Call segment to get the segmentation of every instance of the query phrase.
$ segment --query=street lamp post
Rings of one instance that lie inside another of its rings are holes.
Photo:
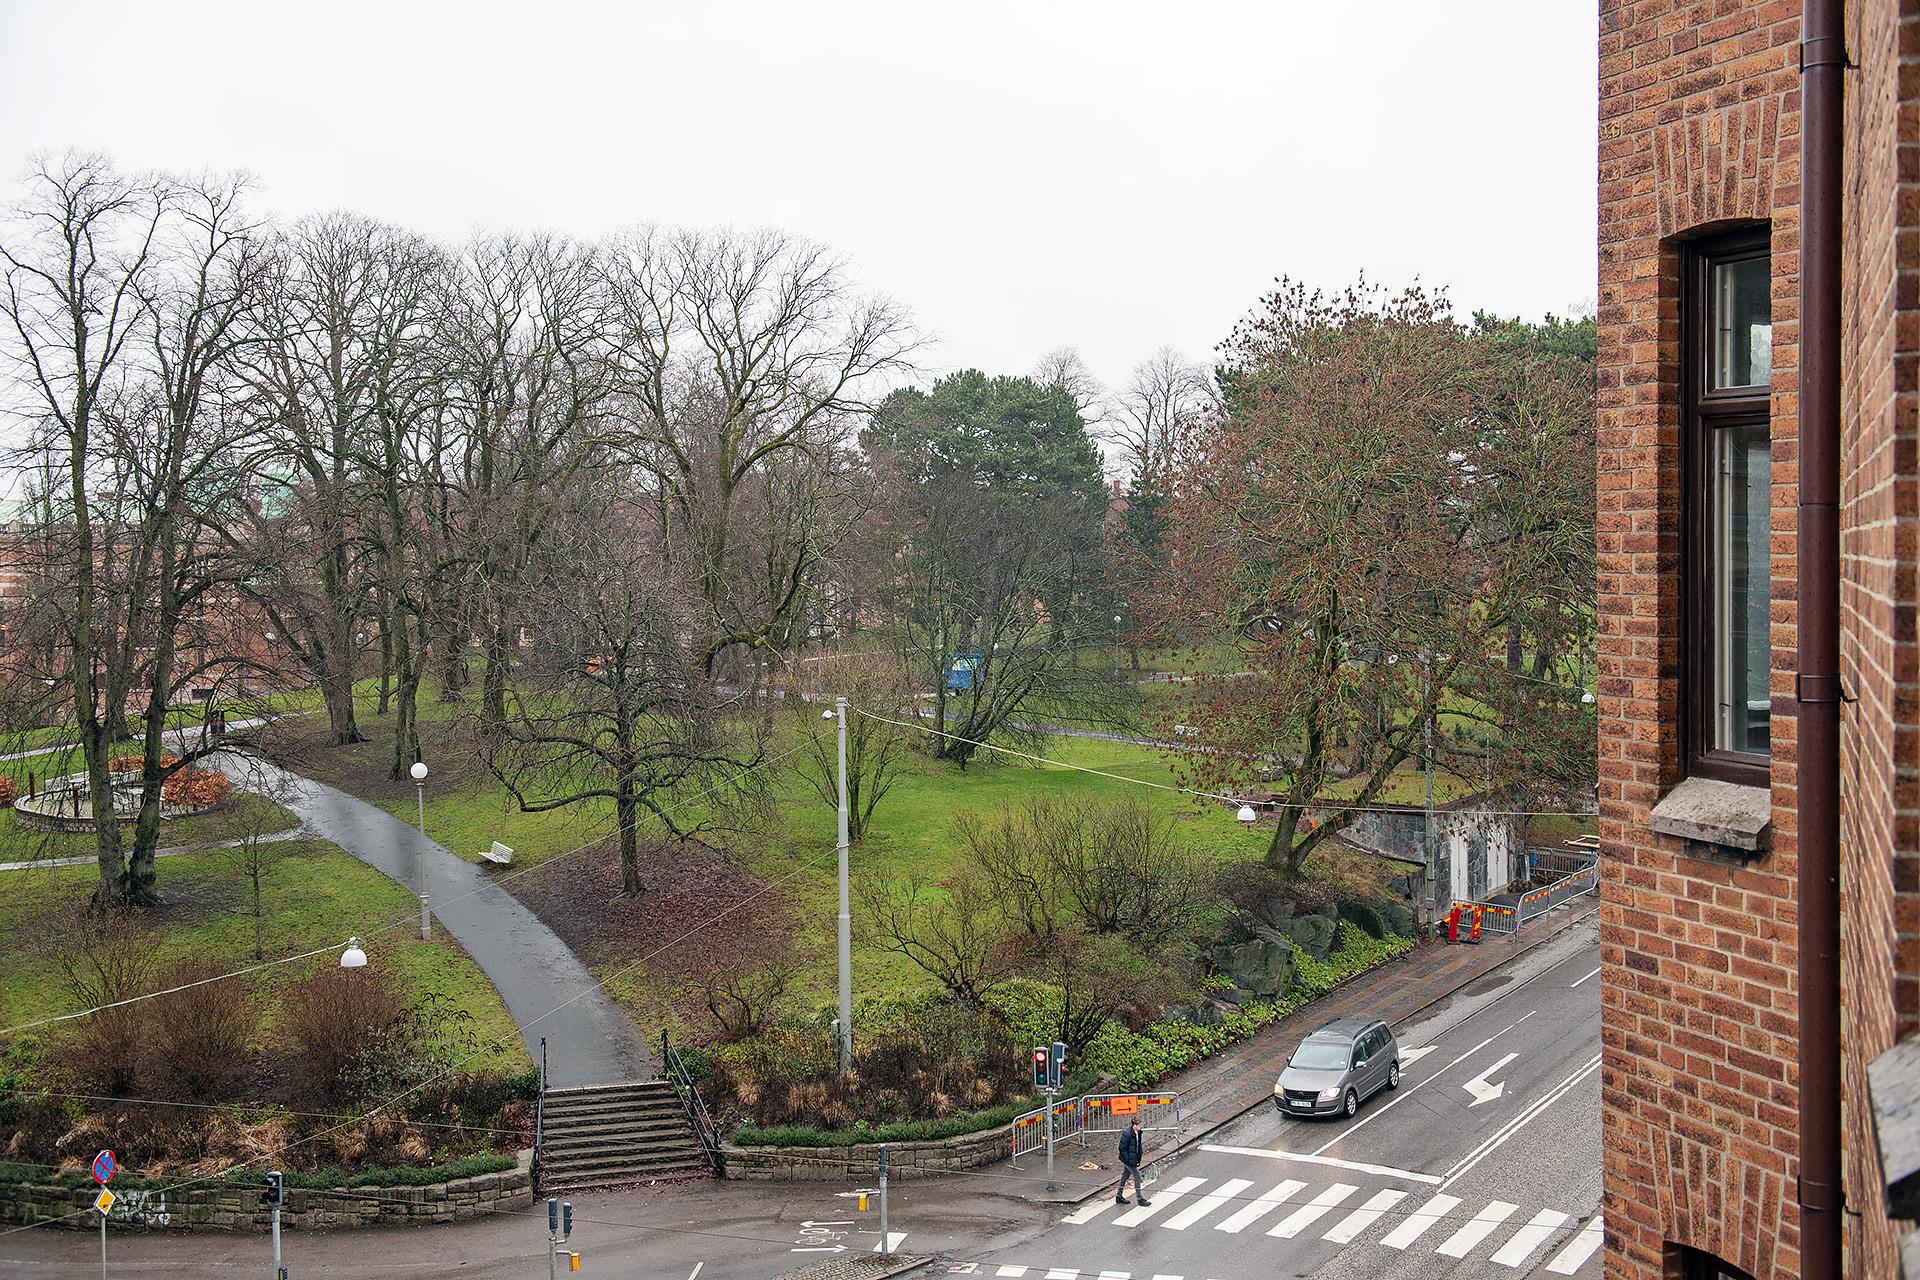
[[[852,1070],[852,1028],[850,950],[849,865],[849,815],[847,773],[847,699],[837,696],[832,716],[837,720],[838,785],[837,842],[838,866],[838,973],[839,1035],[838,1054],[839,1068],[843,1073]]]
[[[420,908],[420,927],[422,940],[430,940],[431,931],[427,885],[427,849],[424,808],[424,784],[430,771],[423,761],[416,760],[409,769],[416,786],[420,839],[418,847],[417,866],[417,886]]]

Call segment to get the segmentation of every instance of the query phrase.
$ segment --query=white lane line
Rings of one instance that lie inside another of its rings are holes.
[[[1206,1179],[1195,1177],[1183,1177],[1166,1190],[1155,1192],[1153,1200],[1148,1204],[1136,1206],[1114,1220],[1114,1225],[1125,1227],[1137,1226],[1160,1213],[1175,1200],[1205,1183]]]
[[[1395,1189],[1388,1189],[1377,1193],[1327,1232],[1323,1239],[1330,1242],[1342,1244],[1349,1243],[1374,1223],[1388,1210],[1407,1197],[1407,1192]]]
[[[1230,1233],[1238,1233],[1254,1222],[1286,1201],[1308,1184],[1293,1180],[1286,1180],[1264,1193],[1251,1203],[1216,1225],[1215,1229]]]
[[[1462,1202],[1459,1197],[1439,1193],[1412,1213],[1380,1242],[1387,1247],[1403,1250],[1410,1246],[1431,1227],[1442,1220]]]
[[[1439,1176],[1388,1166],[1349,1161],[1317,1154],[1303,1154],[1271,1149],[1212,1144],[1201,1144],[1201,1150],[1221,1153],[1243,1155],[1274,1160],[1299,1162],[1437,1185],[1444,1179]]]
[[[1124,1271],[1104,1271],[1099,1274],[1098,1280],[1130,1280],[1131,1273]]]
[[[1570,984],[1570,988],[1576,988],[1594,977],[1601,972],[1601,968],[1597,967],[1579,979]]]
[[[1440,1184],[1443,1189],[1457,1181],[1488,1155],[1505,1143],[1588,1076],[1598,1071],[1602,1055],[1595,1054],[1565,1079],[1525,1108],[1449,1170]]]
[[[908,1233],[902,1232],[888,1232],[884,1242],[877,1242],[871,1251],[877,1254],[884,1252],[892,1253],[899,1250]],[[1053,1280],[1070,1280],[1070,1277],[1060,1277]],[[883,1251],[883,1243],[887,1246]]]
[[[1533,1016],[1540,1010],[1530,1011],[1511,1024],[1492,1034],[1475,1046],[1414,1084],[1401,1088],[1393,1099],[1364,1118],[1343,1127],[1339,1135],[1311,1153],[1317,1156],[1328,1150],[1389,1111],[1421,1088]]]
[[[1079,1274],[1078,1269],[1052,1268],[1045,1273],[1044,1280],[1076,1280]]]
[[[1166,1275],[1156,1274],[1151,1280],[1185,1280],[1184,1276],[1174,1275]]]
[[[1493,1262],[1511,1267],[1520,1266],[1540,1244],[1568,1220],[1569,1214],[1549,1208],[1538,1212],[1530,1222],[1514,1234],[1492,1257]]]
[[[1163,1224],[1164,1229],[1183,1230],[1204,1218],[1253,1185],[1250,1180],[1230,1179]]]
[[[1596,1215],[1582,1230],[1545,1268],[1549,1273],[1560,1275],[1573,1275],[1602,1244],[1604,1227],[1602,1216]]]
[[[1463,1258],[1517,1210],[1518,1206],[1508,1202],[1496,1200],[1491,1202],[1436,1249],[1438,1255],[1457,1258]]]
[[[696,1263],[695,1267],[688,1278],[688,1280],[696,1280],[704,1265],[704,1260]]]
[[[1027,1267],[1017,1265],[1006,1265],[999,1268],[995,1274],[1005,1280],[1014,1280],[1025,1275]]]
[[[1116,1198],[1102,1194],[1089,1203],[1081,1206],[1061,1219],[1064,1224],[1083,1225],[1090,1222],[1111,1210],[1119,1207],[1119,1202]]]
[[[1337,1183],[1297,1210],[1267,1232],[1269,1236],[1284,1238],[1295,1237],[1358,1190],[1358,1186]]]

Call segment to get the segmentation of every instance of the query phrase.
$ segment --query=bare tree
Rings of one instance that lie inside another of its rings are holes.
[[[615,367],[609,357],[604,272],[596,250],[550,237],[507,237],[477,240],[460,255],[451,274],[444,321],[450,361],[448,390],[457,428],[442,445],[441,456],[457,451],[457,504],[440,521],[461,526],[453,535],[471,584],[469,619],[479,632],[484,658],[480,715],[484,725],[503,719],[519,581],[547,530],[551,493],[600,456]],[[450,600],[443,609],[456,628],[460,611]]]
[[[37,165],[26,202],[16,210],[0,250],[6,264],[4,309],[10,336],[8,351],[33,399],[31,414],[40,424],[33,446],[48,457],[47,478],[59,482],[40,494],[42,529],[60,544],[45,547],[72,594],[58,627],[68,660],[57,678],[67,688],[92,795],[111,795],[108,759],[132,684],[131,664],[118,662],[101,669],[94,655],[118,650],[126,633],[110,599],[103,599],[98,568],[103,538],[110,543],[116,531],[97,528],[92,469],[105,418],[129,377],[130,349],[150,327],[144,284],[167,211],[168,191],[154,180],[122,176],[100,156],[72,154]],[[111,804],[94,806],[100,877],[97,900],[118,902],[125,892],[120,826]]]
[[[508,685],[506,717],[485,742],[486,763],[527,813],[598,801],[612,804],[621,857],[623,894],[642,893],[637,860],[641,823],[647,817],[678,839],[740,820],[752,783],[746,779],[720,800],[679,809],[673,802],[746,775],[760,755],[760,743],[727,708],[699,664],[695,625],[689,622],[696,598],[665,575],[666,559],[651,534],[643,497],[621,487],[619,469],[608,468],[577,484],[522,586],[524,616],[538,620],[539,644]]]
[[[873,812],[891,789],[903,764],[911,732],[901,724],[916,714],[917,690],[914,681],[890,652],[828,654],[805,659],[790,683],[789,700],[805,745],[796,768],[828,807],[838,807],[838,726],[820,714],[836,696],[847,697],[850,707],[847,734],[847,778],[849,839],[857,844],[868,828]]]
[[[1063,389],[1072,399],[1076,410],[1090,428],[1096,428],[1107,419],[1109,410],[1107,389],[1086,363],[1077,350],[1070,346],[1061,346],[1044,354],[1034,367],[1032,377],[1039,385]]]
[[[911,876],[874,882],[860,901],[864,935],[881,950],[902,956],[938,982],[950,993],[980,1008],[994,989],[1013,975],[1006,928],[977,877],[964,870],[942,885]]]
[[[713,674],[734,648],[759,649],[776,642],[808,605],[811,569],[830,544],[803,520],[751,525],[745,518],[748,492],[768,475],[827,465],[848,440],[872,390],[906,369],[913,341],[902,313],[888,301],[854,296],[843,263],[820,247],[773,232],[728,236],[643,230],[618,242],[607,256],[611,333],[619,357],[630,455],[655,478],[664,553],[688,566],[704,609],[699,646],[700,665]],[[746,537],[752,527],[785,532],[778,547]]]

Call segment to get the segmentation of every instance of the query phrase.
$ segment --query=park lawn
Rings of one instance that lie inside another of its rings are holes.
[[[272,845],[276,860],[264,883],[263,933],[267,958],[336,945],[355,935],[363,938],[371,964],[392,974],[401,990],[422,1002],[433,996],[466,1013],[476,1046],[491,1046],[476,1055],[473,1065],[523,1071],[530,1061],[502,1002],[480,969],[443,931],[425,942],[407,925],[415,918],[412,894],[326,841],[296,840]],[[0,1026],[71,1011],[75,1003],[60,979],[59,947],[65,922],[84,909],[96,878],[94,866],[74,865],[0,873],[0,950],[9,960],[0,970]],[[160,889],[167,903],[149,913],[158,968],[198,952],[227,969],[254,964],[253,923],[238,868],[226,852],[208,851],[169,858],[159,864]],[[296,977],[334,960],[328,956],[272,968],[241,978],[263,1010],[260,1039],[270,1041],[275,1017],[274,994]],[[58,1036],[51,1027],[35,1034]]]
[[[290,830],[299,823],[293,812],[261,796],[236,790],[218,810],[162,822],[160,844],[163,849],[234,839],[250,834],[265,835]],[[0,862],[95,856],[96,845],[90,832],[55,832],[32,829],[19,822],[12,810],[0,810]],[[122,829],[130,841],[131,826]]]

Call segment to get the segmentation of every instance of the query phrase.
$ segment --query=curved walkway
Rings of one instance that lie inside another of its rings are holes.
[[[331,786],[256,760],[227,757],[220,765],[238,785],[267,788],[301,819],[304,835],[331,841],[416,894],[421,856],[425,854],[426,886],[433,915],[472,957],[498,990],[537,1065],[541,1038],[548,1042],[549,1085],[560,1087],[651,1079],[658,1075],[655,1061],[631,1023],[574,954],[533,912],[496,884],[482,867],[465,861],[440,844],[422,838],[413,825]],[[368,945],[377,963],[378,941]]]

